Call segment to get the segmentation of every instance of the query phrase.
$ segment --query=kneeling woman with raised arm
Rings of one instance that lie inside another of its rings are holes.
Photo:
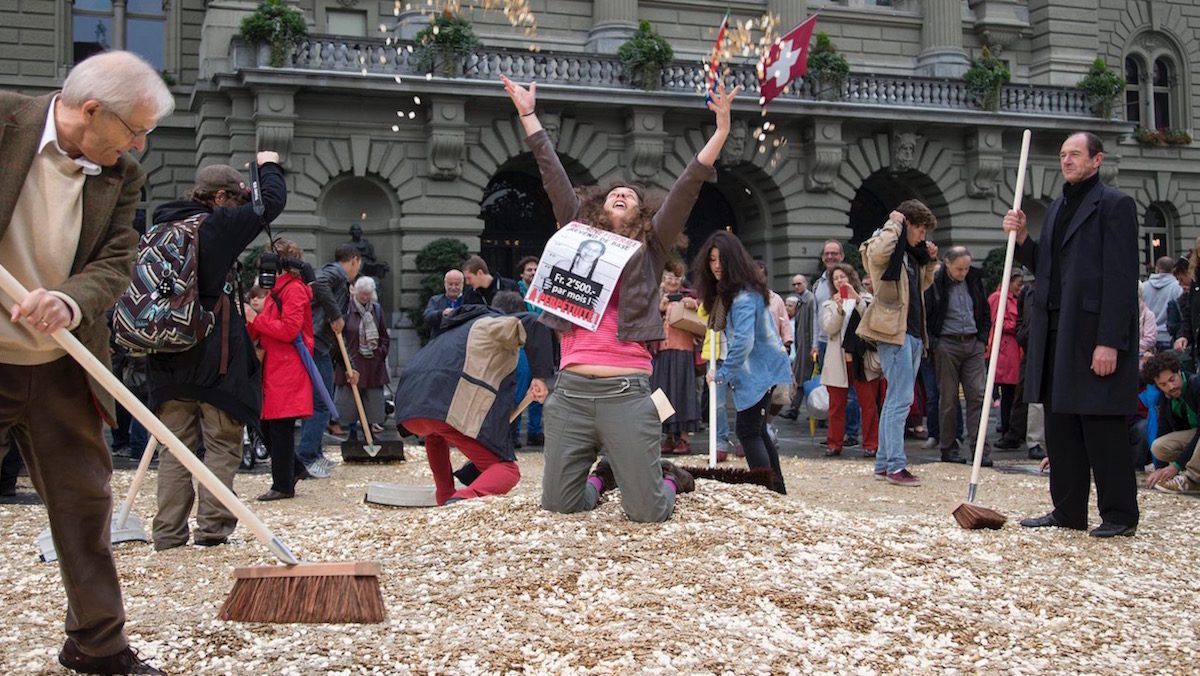
[[[714,166],[730,129],[730,106],[739,89],[727,94],[722,85],[707,106],[716,114],[717,130],[674,184],[661,207],[653,213],[645,207],[641,191],[625,183],[583,200],[575,191],[535,110],[536,83],[527,89],[501,75],[506,90],[515,105],[559,224],[578,221],[644,242],[625,267],[596,331],[589,331],[544,312],[541,321],[562,333],[561,373],[544,409],[545,455],[542,508],[564,514],[594,509],[602,492],[620,486],[622,507],[630,520],[642,522],[666,521],[673,512],[676,493],[694,489],[692,476],[659,458],[661,425],[650,395],[651,357],[644,343],[664,339],[663,324],[658,307],[659,276],[685,225],[703,182],[717,179]],[[587,473],[602,448],[606,455],[591,476]]]

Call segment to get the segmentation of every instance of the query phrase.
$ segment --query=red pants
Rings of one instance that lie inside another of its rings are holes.
[[[861,414],[862,448],[866,451],[874,451],[878,449],[878,440],[882,378],[864,382],[856,379],[851,366],[847,364],[848,378],[858,397]],[[843,448],[846,410],[849,392],[849,388],[827,386],[829,397],[829,410],[827,444],[831,449],[839,451]]]
[[[425,438],[425,449],[436,487],[436,502],[441,506],[451,497],[466,499],[492,495],[505,495],[520,481],[520,473],[516,462],[503,460],[476,440],[463,434],[443,421],[425,418],[413,418],[402,421],[403,426],[411,432]],[[454,487],[454,476],[449,451],[449,446],[454,446],[473,463],[480,472],[479,477],[467,487],[455,492]]]

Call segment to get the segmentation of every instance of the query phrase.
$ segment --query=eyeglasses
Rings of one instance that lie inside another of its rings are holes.
[[[127,123],[122,116],[111,110],[106,109],[110,114],[120,121],[123,126],[127,129],[131,136],[131,140],[135,140],[139,138],[145,139],[150,133],[154,131],[154,127],[142,130],[136,130]]]

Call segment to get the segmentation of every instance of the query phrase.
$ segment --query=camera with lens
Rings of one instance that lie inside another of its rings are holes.
[[[260,255],[258,263],[258,286],[264,289],[271,289],[275,287],[278,275],[290,270],[298,272],[305,284],[310,284],[316,280],[315,273],[311,265],[301,259],[288,256],[281,256],[273,248],[269,251],[265,251]]]

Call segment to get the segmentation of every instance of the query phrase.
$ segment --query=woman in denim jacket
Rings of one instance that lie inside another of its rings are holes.
[[[746,249],[733,234],[722,230],[713,233],[700,248],[694,263],[693,274],[702,303],[708,311],[710,326],[714,331],[723,331],[727,347],[725,358],[716,369],[715,382],[730,384],[737,413],[735,429],[750,468],[770,468],[774,474],[775,490],[782,494],[786,492],[777,449],[768,435],[765,416],[774,388],[791,382],[790,365],[774,320],[767,311],[768,291]],[[706,377],[713,382],[714,373]]]

